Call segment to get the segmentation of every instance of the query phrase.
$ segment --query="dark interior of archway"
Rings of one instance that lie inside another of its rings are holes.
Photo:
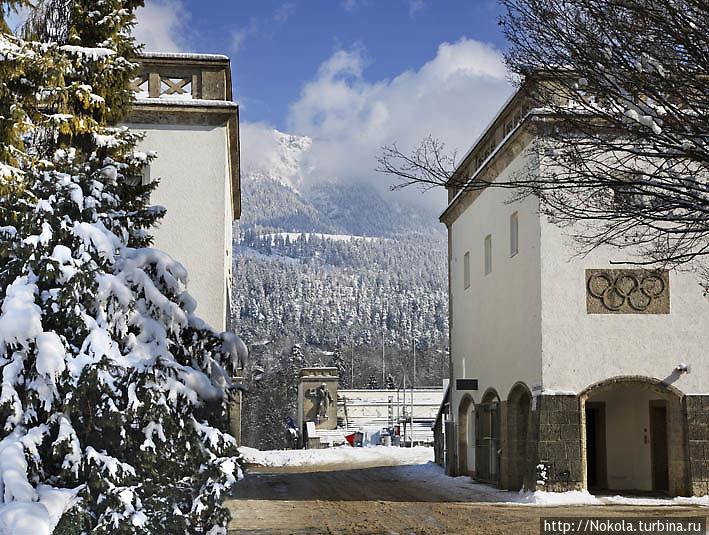
[[[608,468],[608,454],[607,445],[608,433],[613,433],[618,431],[607,427],[606,403],[602,401],[587,401],[585,405],[586,449],[586,463],[587,487],[591,490],[599,491],[628,490],[632,489],[611,489],[609,485]],[[633,492],[667,492],[669,488],[667,412],[667,402],[663,400],[651,400],[644,410],[649,410],[650,468],[652,476],[652,491],[643,491],[633,490]]]
[[[586,423],[586,451],[587,473],[587,481],[589,489],[604,489],[608,487],[607,480],[605,426],[605,405],[602,401],[597,403],[588,402],[585,409]]]

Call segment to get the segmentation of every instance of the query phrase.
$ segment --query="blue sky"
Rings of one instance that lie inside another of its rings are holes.
[[[237,93],[242,102],[242,117],[249,121],[266,121],[281,129],[285,129],[288,106],[297,99],[301,88],[317,71],[319,65],[337,50],[359,49],[366,61],[363,77],[372,81],[392,78],[406,70],[417,69],[435,55],[438,45],[443,42],[454,42],[465,36],[501,47],[505,44],[497,23],[499,9],[496,0],[305,0],[289,2],[267,0],[155,2],[148,1],[148,5],[174,6],[186,22],[174,40],[180,48],[204,52],[228,54],[232,59],[233,77]]]
[[[286,1],[258,0],[241,1],[146,0],[146,8],[139,10],[136,36],[146,42],[146,50],[217,53],[231,56],[235,98],[241,107],[242,159],[246,171],[264,162],[278,160],[278,142],[273,138],[273,129],[310,137],[313,141],[302,160],[295,185],[300,187],[317,180],[368,181],[384,191],[392,184],[373,171],[380,146],[395,142],[407,150],[428,134],[435,135],[462,156],[512,91],[503,64],[504,39],[497,23],[500,10],[496,0],[315,0]],[[443,205],[442,194],[426,196],[438,207]]]
[[[266,167],[281,169],[284,181],[302,189],[317,181],[365,182],[374,186],[393,203],[409,200],[440,210],[445,207],[445,194],[434,191],[422,196],[418,190],[390,193],[391,179],[373,171],[382,146],[394,143],[407,152],[429,133],[462,156],[512,92],[503,61],[505,42],[497,23],[501,11],[496,0],[150,0],[138,11],[135,35],[149,51],[219,53],[231,57],[235,99],[240,105],[241,156],[243,173],[257,172]],[[283,138],[275,130],[308,138],[308,149],[284,163]]]

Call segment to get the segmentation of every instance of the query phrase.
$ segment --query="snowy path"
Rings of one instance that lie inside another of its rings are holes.
[[[539,535],[539,516],[656,516],[709,516],[709,508],[687,505],[681,507],[667,499],[662,506],[608,505],[605,499],[601,502],[589,495],[555,495],[565,505],[554,507],[539,507],[534,505],[549,505],[551,497],[499,491],[491,487],[472,483],[469,478],[448,478],[434,463],[412,464],[405,466],[382,466],[352,470],[333,470],[330,463],[324,472],[322,462],[335,454],[326,452],[321,460],[309,453],[312,472],[303,472],[308,468],[302,459],[308,454],[293,452],[289,454],[266,454],[272,463],[291,465],[259,468],[262,473],[251,473],[237,486],[232,499],[226,502],[234,515],[228,534],[354,534],[446,534],[507,533]],[[361,453],[368,458],[378,457],[374,451]],[[598,505],[579,505],[590,502]]]

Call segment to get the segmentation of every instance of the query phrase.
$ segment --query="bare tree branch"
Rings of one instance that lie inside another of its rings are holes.
[[[585,252],[604,244],[633,249],[637,263],[679,266],[709,255],[709,74],[709,4],[704,0],[500,0],[506,11],[500,22],[511,47],[505,58],[509,71],[521,80],[522,89],[529,92],[530,104],[523,126],[534,134],[534,140],[527,149],[536,172],[522,172],[508,181],[487,182],[474,174],[466,176],[440,164],[442,143],[429,136],[407,157],[394,147],[384,147],[377,169],[398,178],[393,190],[413,185],[473,190],[488,187],[512,188],[517,196],[538,195],[542,212],[557,224],[566,226]]]

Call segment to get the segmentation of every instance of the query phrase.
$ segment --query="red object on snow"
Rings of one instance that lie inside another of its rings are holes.
[[[353,434],[347,435],[345,437],[350,446],[354,447],[354,442],[356,433],[351,433]]]

